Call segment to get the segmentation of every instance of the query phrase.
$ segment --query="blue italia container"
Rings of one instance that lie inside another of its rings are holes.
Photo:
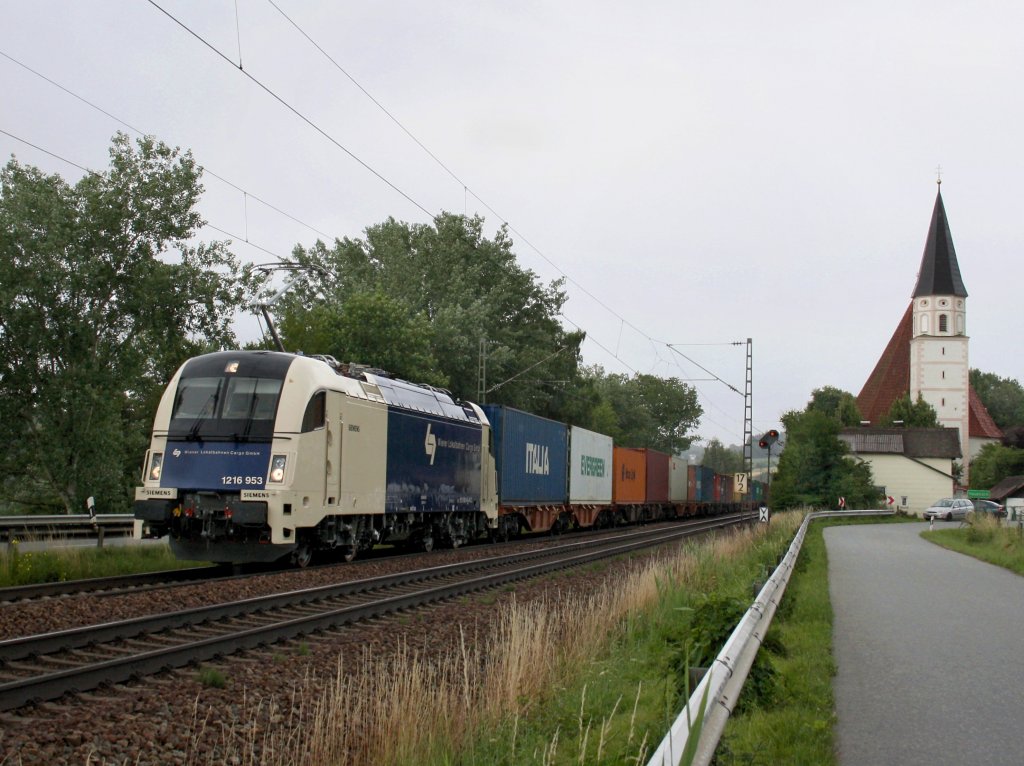
[[[504,506],[521,505],[549,505],[566,503],[568,490],[567,471],[568,430],[566,425],[512,408],[498,405],[482,406],[492,426],[498,483],[499,503]]]

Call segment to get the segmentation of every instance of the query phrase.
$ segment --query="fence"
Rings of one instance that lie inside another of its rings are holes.
[[[0,544],[5,546],[14,541],[34,541],[76,539],[97,539],[97,546],[102,546],[105,537],[114,536],[131,536],[134,531],[134,517],[129,514],[102,514],[96,515],[79,514],[75,515],[56,515],[12,516],[0,517]]]

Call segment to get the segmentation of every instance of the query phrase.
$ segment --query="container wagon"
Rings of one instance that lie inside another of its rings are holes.
[[[498,519],[497,536],[503,540],[522,531],[532,532],[557,531],[572,526],[572,518],[568,511],[568,465],[568,427],[564,424],[509,407],[497,405],[484,405],[482,409],[490,422],[493,433],[495,462],[498,475]]]

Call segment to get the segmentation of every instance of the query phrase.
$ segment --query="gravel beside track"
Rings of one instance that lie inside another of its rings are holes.
[[[378,657],[405,646],[428,656],[443,653],[455,646],[461,636],[484,632],[512,591],[492,591],[487,599],[472,597],[417,610],[415,614],[385,617],[338,632],[311,636],[206,664],[221,670],[228,684],[222,689],[201,685],[195,667],[171,671],[139,683],[125,684],[0,716],[0,762],[19,764],[191,764],[220,763],[224,738],[260,736],[242,702],[263,701],[261,726],[270,726],[303,713],[291,707],[296,690],[305,689],[307,698],[315,698],[324,678],[330,683],[338,671],[339,656],[355,658],[368,648]],[[483,545],[456,550],[372,560],[321,569],[272,573],[210,585],[188,585],[151,592],[100,597],[90,595],[0,606],[0,635],[7,638],[248,597],[497,555],[511,547]],[[607,562],[598,572],[585,568],[517,584],[513,595],[519,602],[595,592],[607,578],[618,578],[657,552]],[[572,536],[518,544],[539,548],[571,541]]]

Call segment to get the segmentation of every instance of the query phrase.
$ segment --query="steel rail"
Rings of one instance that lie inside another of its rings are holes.
[[[513,567],[448,584],[296,617],[289,617],[270,624],[184,642],[179,644],[0,684],[0,710],[10,710],[37,700],[54,699],[72,691],[81,691],[142,676],[333,627],[460,596],[467,593],[630,552],[741,523],[749,517],[732,517],[670,529],[633,533],[626,542],[620,538],[573,543],[551,549],[509,555],[371,579],[251,599],[231,604],[207,606],[198,610],[144,618],[0,642],[0,655],[6,663],[16,659],[200,623],[226,619],[273,608],[290,607],[382,587],[406,586],[418,582],[499,567]],[[519,566],[539,557],[553,560]]]
[[[210,579],[220,579],[224,577],[224,569],[216,566],[204,566],[106,577],[50,582],[0,588],[0,603],[51,597],[76,595],[101,591],[116,591],[153,586],[173,585]]]

